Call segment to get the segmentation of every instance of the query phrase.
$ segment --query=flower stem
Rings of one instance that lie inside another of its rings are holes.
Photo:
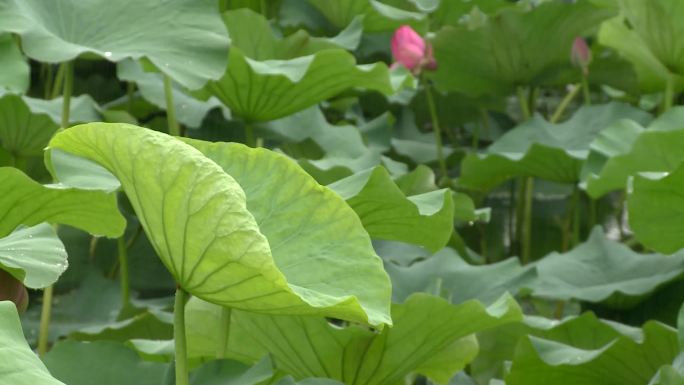
[[[61,128],[67,128],[69,125],[71,98],[73,90],[73,83],[74,71],[73,62],[69,61],[62,64],[64,71],[63,99],[61,121]]]
[[[565,111],[570,103],[576,96],[579,92],[582,87],[579,85],[573,85],[571,91],[567,93],[563,99],[554,112],[550,120],[551,123],[557,123],[563,115]]]
[[[220,330],[219,339],[216,357],[218,359],[222,359],[226,358],[226,354],[229,343],[230,334],[231,314],[232,313],[231,308],[227,307],[222,307],[221,312]]]
[[[674,96],[675,79],[672,74],[668,74],[666,81],[663,108],[663,112],[667,112],[673,105]]]
[[[534,181],[533,177],[525,177],[524,184],[525,182],[525,189],[523,215],[522,219],[521,234],[522,263],[526,264],[530,262],[531,250],[531,229],[533,197]]]
[[[128,257],[125,233],[117,239],[118,256],[119,264],[119,271],[121,290],[121,295],[122,305],[125,307],[130,304],[130,284],[128,262]]]
[[[441,179],[448,181],[448,172],[443,152],[442,134],[437,113],[431,86],[428,81],[424,81],[428,107],[431,116],[431,120],[435,138],[437,157],[441,175]]]
[[[188,295],[182,288],[178,287],[176,291],[174,311],[174,330],[175,352],[176,380],[176,385],[188,385],[187,348],[185,329],[185,305]]]
[[[528,102],[528,100],[525,95],[524,89],[521,87],[517,87],[517,95],[520,106],[523,119],[523,120],[527,120],[531,118],[531,114]]]
[[[54,83],[52,84],[52,88],[49,99],[52,99],[56,98],[62,90],[64,78],[65,66],[66,63],[62,63],[58,68],[57,73],[54,79]]]
[[[51,309],[53,293],[53,286],[49,286],[43,290],[43,299],[40,323],[38,345],[38,352],[39,356],[43,356],[47,352],[48,348],[49,336],[49,327],[51,316]]]
[[[127,83],[127,104],[126,111],[130,114],[132,114],[133,104],[134,98],[134,94],[136,87],[136,83],[131,81]]]
[[[587,106],[591,105],[591,101],[590,90],[588,80],[588,78],[585,74],[582,78],[582,88],[583,92],[584,104]]]
[[[173,96],[172,80],[168,75],[164,74],[163,78],[166,107],[167,120],[168,128],[168,133],[173,136],[180,136],[180,129],[176,117],[175,109],[174,105]]]
[[[580,242],[580,222],[581,218],[580,213],[580,189],[576,184],[573,189],[572,200],[572,228],[571,247],[577,246]]]

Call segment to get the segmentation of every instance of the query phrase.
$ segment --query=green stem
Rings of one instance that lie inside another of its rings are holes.
[[[508,229],[509,246],[508,255],[512,257],[515,253],[515,240],[517,235],[516,222],[517,214],[516,207],[516,203],[515,182],[511,180],[509,187],[509,196],[508,219],[507,227]]]
[[[128,82],[127,85],[127,112],[132,115],[133,104],[134,98],[134,94],[136,87],[136,83],[132,82]]]
[[[38,354],[42,357],[46,353],[48,349],[49,333],[49,327],[51,316],[51,309],[53,293],[53,286],[49,286],[43,290],[43,299],[39,333],[38,346]]]
[[[583,92],[584,104],[588,106],[591,105],[591,101],[590,90],[587,76],[585,74],[582,78],[582,88]]]
[[[168,128],[168,133],[173,136],[180,136],[180,128],[176,118],[175,107],[174,108],[173,95],[172,80],[168,75],[164,74],[163,78],[166,107],[167,120]]]
[[[62,108],[61,123],[61,128],[67,128],[69,125],[69,118],[70,112],[71,98],[73,90],[73,82],[74,72],[73,61],[69,61],[62,64],[64,71],[64,80]]]
[[[52,86],[54,75],[53,71],[52,64],[48,63],[43,63],[43,68],[45,68],[44,89],[44,99],[49,99],[51,95],[52,90]]]
[[[65,66],[66,63],[62,63],[59,67],[53,83],[52,85],[52,89],[50,97],[50,99],[53,99],[57,97],[62,90],[62,85],[64,80]]]
[[[573,189],[572,200],[572,208],[571,206],[572,214],[572,230],[571,245],[573,248],[580,243],[580,206],[580,192],[579,188],[576,184]]]
[[[119,264],[119,271],[121,290],[121,294],[122,304],[124,307],[130,304],[130,282],[129,278],[128,257],[125,234],[124,234],[117,239],[118,256]]]
[[[666,84],[664,97],[663,112],[667,112],[673,105],[675,80],[673,75],[669,74],[668,75],[666,80]]]
[[[556,109],[552,116],[550,120],[551,123],[557,123],[564,113],[570,103],[576,96],[579,92],[581,88],[580,85],[573,85],[571,91],[566,94],[566,95]]]
[[[522,116],[524,120],[527,120],[531,118],[531,113],[529,107],[527,98],[526,98],[524,89],[521,87],[517,87],[517,95],[521,110]]]
[[[229,343],[230,334],[231,314],[232,313],[231,308],[223,306],[221,312],[221,320],[219,334],[219,343],[216,356],[217,359],[225,359],[227,350]]]
[[[244,126],[245,132],[245,144],[250,147],[254,148],[256,145],[256,141],[254,133],[254,129],[252,123],[250,122],[245,122]]]
[[[429,83],[425,80],[425,87],[428,106],[431,117],[432,125],[435,137],[436,148],[438,161],[442,179],[448,180],[448,172],[445,159],[443,153],[442,135],[432,91]]]
[[[490,138],[490,121],[488,111],[483,108],[479,109],[483,124],[484,131],[482,136],[486,139],[484,140],[489,140]]]
[[[174,330],[175,352],[176,378],[176,385],[188,385],[187,349],[185,329],[185,305],[188,295],[182,288],[178,287],[176,291],[174,313]]]
[[[266,0],[261,0],[260,3],[260,12],[264,17],[268,19],[268,11],[267,4]]]
[[[531,250],[531,231],[532,213],[533,197],[534,179],[531,177],[525,177],[525,194],[522,224],[521,238],[522,254],[522,263],[526,264],[530,262]]]
[[[591,231],[596,224],[598,219],[597,216],[597,200],[592,198],[588,196],[589,213],[588,226],[588,227]]]

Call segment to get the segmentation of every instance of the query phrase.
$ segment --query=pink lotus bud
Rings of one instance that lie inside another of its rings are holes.
[[[432,50],[422,37],[415,32],[409,25],[403,25],[395,31],[394,35],[391,42],[391,47],[394,58],[394,60],[413,72],[418,73],[423,68],[432,69],[436,68],[436,63],[432,54]]]
[[[0,269],[0,301],[6,301],[6,300],[14,302],[19,312],[22,313],[28,308],[28,293],[24,285],[10,274],[4,270]]]
[[[585,40],[580,37],[576,37],[573,43],[571,51],[571,60],[574,65],[581,67],[584,74],[586,77],[588,74],[588,67],[592,60],[591,52]]]

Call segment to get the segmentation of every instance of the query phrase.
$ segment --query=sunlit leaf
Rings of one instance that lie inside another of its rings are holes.
[[[278,314],[321,314],[378,325],[391,323],[387,310],[390,294],[389,281],[356,214],[333,192],[319,185],[293,162],[283,156],[261,149],[251,149],[242,145],[188,140],[191,146],[167,135],[130,125],[101,123],[77,126],[56,135],[49,146],[100,163],[119,179],[158,255],[179,284],[190,293],[208,301],[231,307]]]

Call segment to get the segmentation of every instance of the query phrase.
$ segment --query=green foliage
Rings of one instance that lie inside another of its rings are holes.
[[[684,144],[682,6],[679,0],[51,0],[0,0],[0,275],[12,280],[0,283],[0,380],[1,384],[321,385],[684,384]],[[19,321],[14,304],[19,292],[29,302]]]

